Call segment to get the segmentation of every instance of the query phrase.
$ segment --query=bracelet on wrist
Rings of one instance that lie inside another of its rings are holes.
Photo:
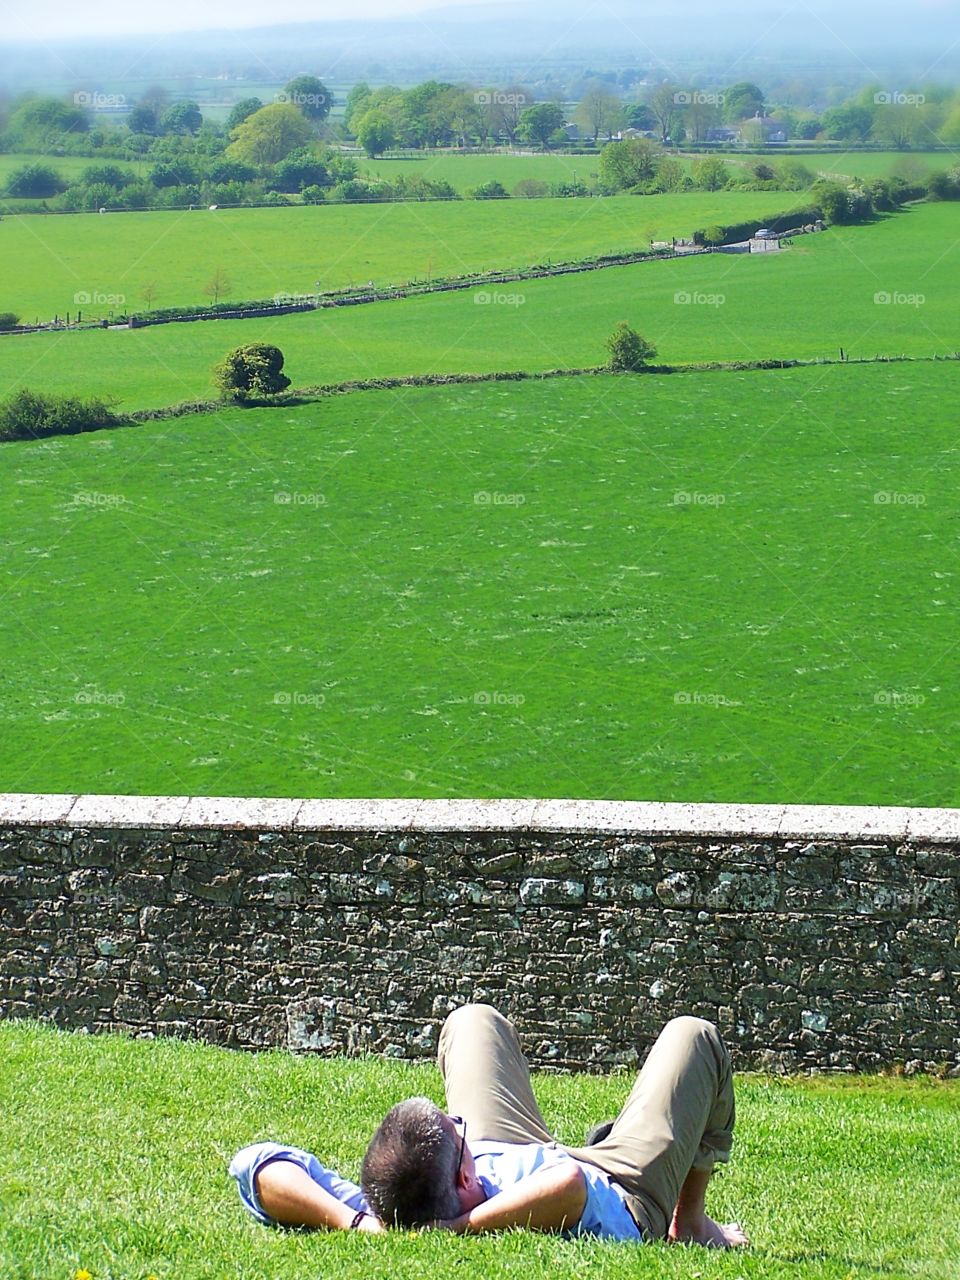
[[[358,1210],[351,1221],[350,1226],[351,1230],[357,1229],[364,1218],[368,1215],[366,1210]]]

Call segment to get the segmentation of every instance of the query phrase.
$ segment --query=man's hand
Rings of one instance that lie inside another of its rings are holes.
[[[366,1214],[360,1221],[356,1228],[357,1231],[366,1233],[377,1234],[385,1232],[387,1229],[383,1222],[373,1214]]]

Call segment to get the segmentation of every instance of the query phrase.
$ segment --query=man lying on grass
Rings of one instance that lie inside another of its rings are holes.
[[[714,1025],[688,1016],[671,1021],[657,1039],[618,1118],[598,1128],[585,1148],[558,1145],[549,1132],[533,1095],[528,1067],[512,1024],[489,1005],[473,1004],[451,1013],[441,1032],[438,1057],[450,1115],[423,1098],[411,1099],[392,1108],[372,1139],[363,1161],[362,1189],[324,1168],[314,1155],[269,1143],[243,1149],[230,1165],[244,1204],[260,1221],[303,1227],[353,1228],[367,1231],[424,1226],[464,1233],[497,1231],[513,1227],[631,1241],[665,1239],[722,1247],[744,1246],[748,1240],[738,1224],[718,1225],[705,1214],[705,1191],[715,1163],[729,1160],[735,1111],[730,1058]]]

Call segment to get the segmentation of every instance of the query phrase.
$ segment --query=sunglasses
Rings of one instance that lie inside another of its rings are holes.
[[[461,1116],[449,1116],[449,1118],[454,1125],[462,1127],[462,1133],[459,1154],[454,1179],[455,1183],[458,1179],[462,1166],[466,1141],[466,1122]]]

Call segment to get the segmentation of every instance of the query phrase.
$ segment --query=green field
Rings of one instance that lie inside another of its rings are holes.
[[[800,157],[807,166],[819,172],[830,175],[865,178],[899,176],[913,180],[921,178],[930,172],[945,170],[955,167],[960,160],[960,152],[939,151],[871,152],[852,151],[831,155],[817,154],[806,157]]]
[[[282,292],[300,293],[374,281],[380,284],[647,248],[651,240],[689,235],[700,226],[758,216],[795,206],[799,197],[789,192],[742,193],[722,192],[583,200],[534,200],[217,210],[72,215],[59,217],[7,216],[0,223],[0,251],[5,267],[0,298],[0,310],[19,310],[25,323],[77,311],[76,294],[119,295],[131,309],[142,309],[141,289],[152,282],[156,287],[155,307],[209,304],[205,287],[219,267],[230,279],[224,298],[265,299]],[[124,303],[96,302],[83,308],[88,317],[106,315]]]
[[[533,154],[494,153],[460,155],[449,151],[395,158],[386,157],[373,160],[358,155],[362,173],[392,182],[401,176],[419,176],[435,181],[448,181],[460,194],[488,181],[499,181],[509,193],[521,180],[534,179],[549,183],[563,182],[576,179],[592,185],[596,182],[599,156],[595,155]]]
[[[441,372],[581,367],[605,361],[604,341],[616,322],[626,317],[657,344],[662,361],[837,357],[839,346],[853,356],[950,354],[960,348],[956,301],[960,278],[960,210],[956,204],[923,204],[867,227],[841,228],[801,239],[777,255],[710,255],[379,304],[258,320],[202,322],[134,330],[0,336],[0,398],[20,385],[112,395],[128,408],[152,407],[212,394],[211,366],[231,347],[258,340],[278,343],[286,355],[288,372],[296,387],[345,379]],[[900,300],[877,304],[878,292]],[[478,306],[477,296],[494,299]]]
[[[61,1033],[26,1022],[0,1025],[0,1092],[7,1138],[0,1153],[0,1269],[9,1280],[72,1277],[82,1268],[96,1280],[296,1280],[320,1276],[367,1280],[372,1276],[445,1280],[471,1275],[503,1280],[546,1274],[565,1280],[781,1280],[957,1280],[960,1242],[954,1190],[960,1177],[960,1084],[872,1078],[789,1080],[747,1075],[737,1081],[737,1132],[733,1159],[709,1191],[708,1207],[721,1221],[740,1218],[752,1236],[753,1248],[730,1254],[691,1247],[570,1241],[525,1232],[469,1238],[431,1232],[372,1235],[278,1231],[256,1225],[243,1211],[225,1166],[238,1147],[267,1137],[307,1147],[355,1178],[367,1138],[391,1103],[417,1092],[442,1100],[436,1068],[377,1059],[296,1058],[282,1052],[243,1054],[175,1040],[149,1042]],[[568,1143],[580,1142],[587,1126],[619,1109],[630,1082],[625,1076],[549,1075],[534,1080],[547,1122]]]
[[[953,413],[959,368],[951,363],[591,378],[352,394],[296,409],[236,410],[3,448],[2,539],[3,754],[0,790],[312,796],[563,796],[684,801],[938,805],[959,803],[955,753],[960,713],[952,653],[958,632],[956,499],[960,457]]]

